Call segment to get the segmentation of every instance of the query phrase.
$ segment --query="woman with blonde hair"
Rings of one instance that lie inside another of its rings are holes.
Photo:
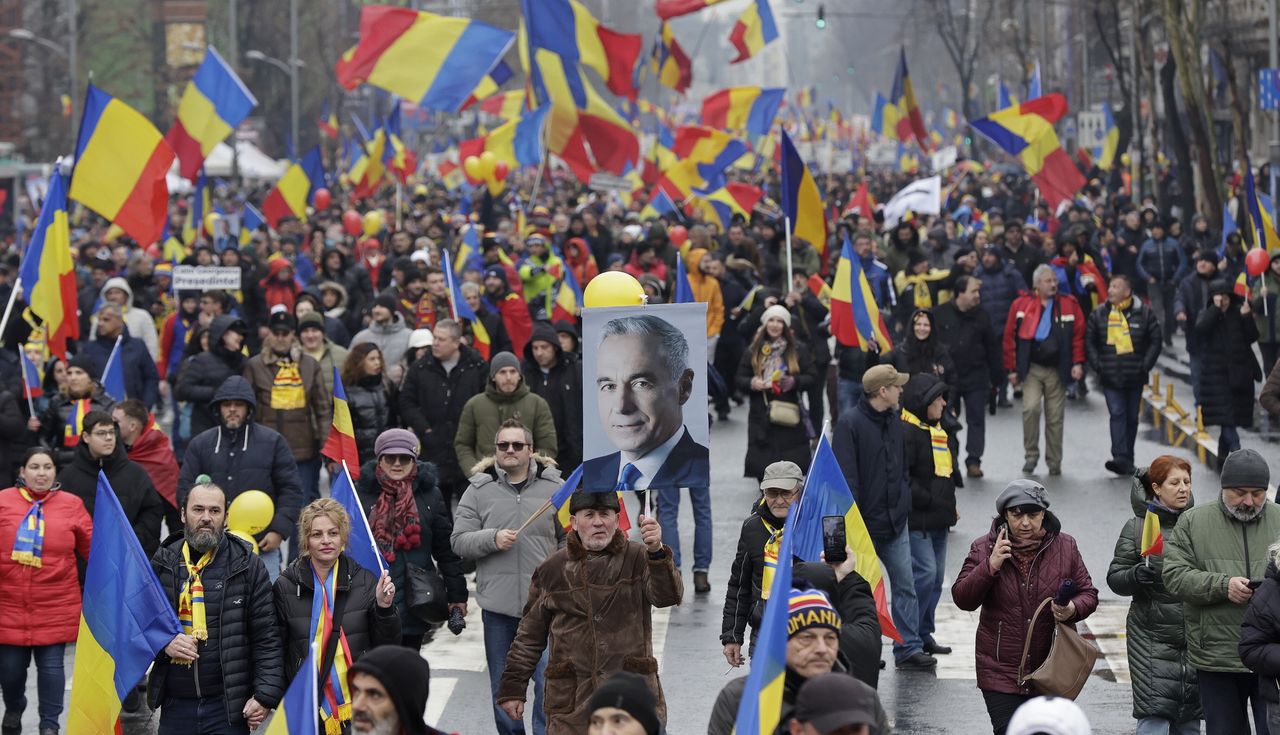
[[[319,677],[318,690],[326,733],[338,734],[351,718],[351,700],[346,671],[367,649],[401,642],[401,624],[394,602],[395,587],[386,571],[366,570],[344,552],[350,540],[351,520],[343,505],[331,498],[321,498],[305,506],[299,515],[297,540],[301,547],[299,557],[284,570],[274,584],[274,606],[284,639],[286,674],[290,680],[297,674],[313,643],[319,644],[319,671],[310,673]]]
[[[800,398],[817,380],[810,352],[797,339],[791,329],[792,314],[780,303],[764,309],[759,327],[739,366],[736,378],[738,388],[749,395],[748,440],[744,476],[762,479],[766,467],[775,461],[790,460],[806,472],[810,459],[810,437],[817,428],[808,425],[808,418]]]

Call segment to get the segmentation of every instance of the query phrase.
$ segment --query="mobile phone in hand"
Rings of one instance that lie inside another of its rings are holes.
[[[1247,582],[1247,587],[1252,590],[1256,590],[1263,584],[1264,580],[1262,579],[1252,579]]]
[[[844,562],[847,558],[846,547],[845,516],[831,515],[822,517],[823,545],[824,558],[827,564],[838,564]]]

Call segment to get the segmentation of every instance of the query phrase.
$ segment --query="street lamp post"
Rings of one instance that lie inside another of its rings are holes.
[[[8,37],[16,40],[34,44],[48,50],[64,60],[68,64],[69,72],[69,85],[68,96],[71,101],[69,131],[73,148],[75,144],[76,104],[76,55],[74,5],[75,0],[71,0],[69,4],[71,31],[69,47],[64,47],[49,39],[38,35],[26,28],[12,28],[7,33]]]
[[[262,62],[274,67],[288,76],[290,81],[291,121],[291,133],[295,152],[299,144],[298,136],[299,128],[299,105],[297,68],[304,66],[304,62],[296,57],[296,41],[292,41],[291,46],[291,58],[288,62],[269,56],[258,50],[254,49],[245,52],[245,57],[250,60]],[[296,24],[296,13],[293,19]],[[291,0],[291,5],[297,1]]]

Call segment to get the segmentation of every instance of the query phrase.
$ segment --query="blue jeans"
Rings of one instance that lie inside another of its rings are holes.
[[[1113,459],[1133,466],[1135,457],[1135,444],[1139,421],[1142,388],[1116,388],[1104,387],[1103,391],[1110,418],[1111,455]]]
[[[1221,426],[1218,455],[1220,461],[1225,461],[1226,457],[1232,452],[1239,450],[1241,447],[1237,426]]]
[[[694,541],[694,558],[693,571],[709,571],[712,558],[712,531],[711,500],[709,488],[688,488],[695,524]],[[663,530],[663,541],[671,548],[674,563],[678,569],[681,564],[681,550],[678,523],[681,490],[677,488],[665,488],[657,491],[658,510],[659,522]]]
[[[948,533],[947,528],[927,531],[909,531],[910,544],[914,574],[914,585],[918,600],[919,610],[919,625],[918,632],[922,641],[932,641],[932,635],[935,629],[935,613],[941,594],[945,571],[947,540]]]
[[[966,465],[980,465],[985,448],[985,424],[987,416],[987,407],[989,395],[989,388],[981,387],[961,393],[960,398],[965,418],[965,435]]]
[[[513,735],[525,733],[524,723],[511,720],[496,703],[500,681],[504,672],[508,652],[516,636],[520,618],[489,611],[482,610],[483,633],[487,665],[490,681],[495,721],[499,735]],[[546,717],[543,706],[544,672],[547,662],[546,650],[534,671],[535,705],[532,709],[534,735],[545,735]]]
[[[166,698],[162,703],[157,735],[244,735],[248,733],[248,727],[233,725],[229,722],[225,696],[200,698]]]
[[[280,548],[278,548],[274,550],[260,553],[260,558],[265,566],[272,584],[275,582],[281,571],[282,556]]]
[[[861,382],[843,378],[838,378],[837,383],[837,402],[839,409],[839,414],[843,415],[847,412],[852,411],[858,404],[861,399],[863,391]]]
[[[923,650],[923,643],[918,629],[919,617],[919,601],[917,596],[913,569],[911,539],[905,526],[897,536],[887,539],[872,538],[876,552],[889,580],[891,593],[891,617],[904,643],[893,645],[895,660],[899,662]]]
[[[32,647],[8,645],[0,645],[0,687],[6,712],[23,713],[28,702],[25,694],[28,671],[31,660],[34,656],[37,670],[37,682],[39,727],[57,730],[59,717],[63,711],[65,686],[64,658],[65,643]]]
[[[1136,735],[1201,735],[1201,720],[1191,720],[1180,723],[1175,723],[1170,720],[1158,717],[1145,717],[1137,721]],[[1270,707],[1276,707],[1273,703]]]

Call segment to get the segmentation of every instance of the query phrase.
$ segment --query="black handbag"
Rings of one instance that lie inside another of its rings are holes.
[[[448,620],[449,612],[444,583],[442,578],[436,570],[426,568],[410,563],[406,563],[406,582],[405,601],[410,613],[424,622],[439,624]]]

